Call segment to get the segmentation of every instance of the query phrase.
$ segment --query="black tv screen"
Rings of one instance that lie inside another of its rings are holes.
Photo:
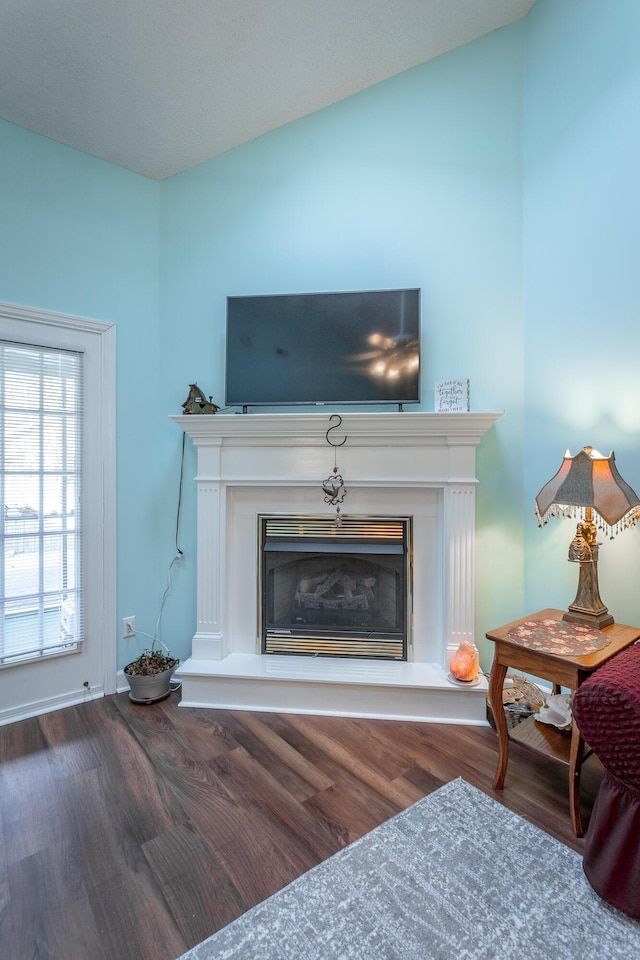
[[[405,289],[292,295],[234,296],[227,298],[226,383],[226,406],[319,404],[386,403],[419,403],[420,289]]]

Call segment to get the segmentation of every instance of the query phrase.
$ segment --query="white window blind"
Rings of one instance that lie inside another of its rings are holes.
[[[0,525],[3,563],[0,569],[0,666],[39,658],[44,656],[77,650],[83,638],[82,617],[82,514],[83,354],[74,352],[0,341],[0,504],[5,512]]]

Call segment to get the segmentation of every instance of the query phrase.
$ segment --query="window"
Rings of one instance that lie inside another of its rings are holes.
[[[3,563],[0,569],[0,665],[76,650],[83,639],[82,568],[82,491],[83,353],[10,342],[0,341],[0,502],[4,512],[1,530]]]

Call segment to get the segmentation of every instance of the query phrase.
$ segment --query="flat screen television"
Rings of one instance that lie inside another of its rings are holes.
[[[244,407],[262,405],[418,403],[420,398],[420,289],[399,289],[355,292],[251,296],[232,296],[227,298],[226,379],[225,405]]]

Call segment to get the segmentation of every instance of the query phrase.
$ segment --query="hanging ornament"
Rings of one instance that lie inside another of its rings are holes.
[[[334,467],[331,475],[322,482],[322,489],[325,495],[324,502],[336,507],[336,524],[339,525],[343,522],[340,515],[340,505],[344,500],[348,492],[344,484],[344,480],[338,470],[336,448],[342,446],[346,443],[347,439],[346,435],[340,443],[335,443],[330,440],[329,435],[330,431],[335,429],[341,425],[342,419],[339,415],[335,414],[330,417],[331,421],[337,417],[338,423],[329,427],[326,432],[326,439],[329,445],[334,448]]]

